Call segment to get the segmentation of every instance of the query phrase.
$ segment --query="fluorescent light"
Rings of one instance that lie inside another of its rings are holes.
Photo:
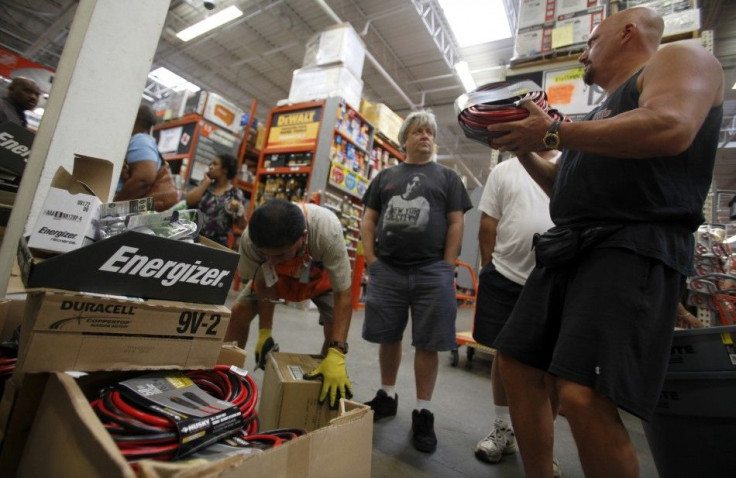
[[[458,46],[463,47],[509,38],[511,34],[507,16],[503,0],[439,0],[440,5],[458,43]]]
[[[466,92],[469,92],[476,89],[476,84],[472,76],[467,63],[468,62],[462,61],[455,63],[454,68],[464,87]]]
[[[201,88],[193,84],[164,67],[159,67],[149,73],[148,78],[149,78],[165,87],[175,91],[188,90],[192,92],[198,92]]]
[[[185,42],[197,37],[224,24],[233,20],[243,15],[243,12],[235,6],[231,6],[215,14],[210,16],[199,22],[177,33],[176,36]]]

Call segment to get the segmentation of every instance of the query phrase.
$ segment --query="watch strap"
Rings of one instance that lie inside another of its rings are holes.
[[[335,341],[331,341],[328,345],[329,348],[335,348],[339,350],[344,354],[348,354],[348,344],[347,342]]]

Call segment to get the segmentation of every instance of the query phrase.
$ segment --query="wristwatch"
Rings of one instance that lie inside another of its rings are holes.
[[[335,341],[331,341],[328,345],[329,348],[335,348],[342,352],[343,354],[347,354],[348,352],[348,343],[346,342]]]
[[[546,149],[558,149],[560,142],[560,137],[558,131],[561,122],[559,120],[555,120],[543,138],[543,142]]]

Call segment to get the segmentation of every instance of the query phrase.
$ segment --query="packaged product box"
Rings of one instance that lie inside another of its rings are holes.
[[[663,36],[665,37],[690,32],[695,32],[699,31],[701,27],[700,14],[700,10],[695,8],[663,15],[663,19],[665,24]]]
[[[366,100],[362,100],[360,112],[369,122],[373,124],[376,129],[389,139],[398,145],[399,144],[398,135],[400,129],[403,122],[403,118],[397,114],[387,106],[381,103],[372,103]]]
[[[175,368],[210,368],[216,364],[230,317],[230,310],[224,306],[154,300],[147,301],[79,294],[69,292],[48,290],[30,293],[27,298],[21,331],[21,345],[16,370],[24,373],[74,370],[79,371],[112,370],[141,370]]]
[[[184,242],[132,231],[128,231],[94,243],[82,248],[51,257],[44,257],[30,248],[25,240],[21,239],[18,250],[18,262],[22,280],[27,288],[46,288],[121,295],[132,297],[213,304],[224,304],[233,279],[239,258],[237,253],[204,237],[199,237],[197,243]]]
[[[256,150],[261,151],[264,147],[265,143],[265,139],[266,127],[262,124],[258,124],[256,131],[257,131],[256,136],[255,143],[254,145]]]
[[[556,4],[555,0],[520,0],[518,7],[518,22],[517,29],[520,30],[534,26],[538,26],[545,23],[553,21],[555,18]],[[569,0],[557,0],[560,1],[571,1]]]
[[[15,330],[21,323],[25,306],[25,300],[20,300],[0,299],[0,342],[11,339]]]
[[[555,23],[551,22],[543,25],[519,29],[515,39],[514,48],[514,59],[534,57],[552,52],[552,35]]]
[[[246,368],[245,364],[247,357],[247,351],[242,348],[238,347],[236,342],[228,342],[222,344],[216,363],[219,365],[235,366],[241,368]]]
[[[303,375],[315,369],[321,362],[321,357],[313,355],[273,352],[268,355],[259,401],[259,411],[260,428],[264,430],[280,428],[302,428],[310,431],[322,427],[338,414],[336,410],[330,410],[328,406],[319,404],[318,401],[322,386],[322,381],[304,380]]]
[[[349,23],[342,23],[328,28],[311,37],[307,42],[304,59],[302,67],[306,68],[334,64],[342,64],[347,68],[359,79],[362,75],[365,53],[365,47],[361,38]]]
[[[321,428],[274,448],[253,455],[237,455],[211,461],[200,459],[187,462],[160,462],[145,460],[138,462],[139,474],[135,473],[126,461],[90,406],[89,401],[103,387],[119,381],[121,374],[113,372],[101,372],[87,375],[76,379],[67,374],[55,373],[50,375],[22,452],[13,460],[3,454],[0,459],[6,459],[8,476],[49,476],[162,477],[211,476],[253,478],[268,476],[288,478],[350,476],[356,478],[369,478],[371,470],[372,440],[373,423],[371,409],[361,403],[342,401],[339,416]]]
[[[602,22],[605,17],[605,10],[604,6],[598,6],[593,8],[578,11],[558,16],[555,28],[558,30],[565,28],[571,29],[572,32],[569,45],[584,44],[587,42],[591,32],[598,24]]]
[[[94,236],[93,221],[97,218],[98,210],[103,198],[107,198],[110,191],[113,166],[110,161],[75,154],[72,174],[62,167],[57,170],[35,224],[30,231],[29,247],[41,251],[56,253],[65,253],[79,248],[93,242]]]
[[[338,65],[303,68],[294,71],[288,99],[291,103],[305,102],[335,96],[344,98],[354,109],[359,109],[363,86],[363,81],[343,65]]]
[[[0,123],[0,190],[3,194],[0,197],[0,202],[13,204],[15,194],[16,194],[28,159],[35,135],[34,133],[19,125],[8,121]],[[9,203],[5,197],[13,198]]]
[[[587,9],[606,4],[605,0],[555,0],[555,15],[558,17]]]
[[[205,119],[236,134],[242,133],[241,118],[245,112],[234,103],[215,93],[203,90],[199,90],[196,94],[189,96],[181,112],[182,116],[187,114],[194,113],[202,115]]]

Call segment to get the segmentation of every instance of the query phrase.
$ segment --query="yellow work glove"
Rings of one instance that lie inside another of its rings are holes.
[[[278,344],[275,344],[272,338],[272,329],[259,329],[259,335],[255,350],[256,369],[261,369],[265,370],[266,357],[270,351],[278,351],[279,349]]]
[[[340,397],[349,399],[353,396],[351,383],[348,377],[345,362],[345,355],[336,348],[329,348],[327,354],[318,367],[311,372],[302,377],[307,380],[315,380],[322,378],[323,384],[319,400],[320,404],[324,403],[329,393],[329,405],[331,409],[337,409]]]

